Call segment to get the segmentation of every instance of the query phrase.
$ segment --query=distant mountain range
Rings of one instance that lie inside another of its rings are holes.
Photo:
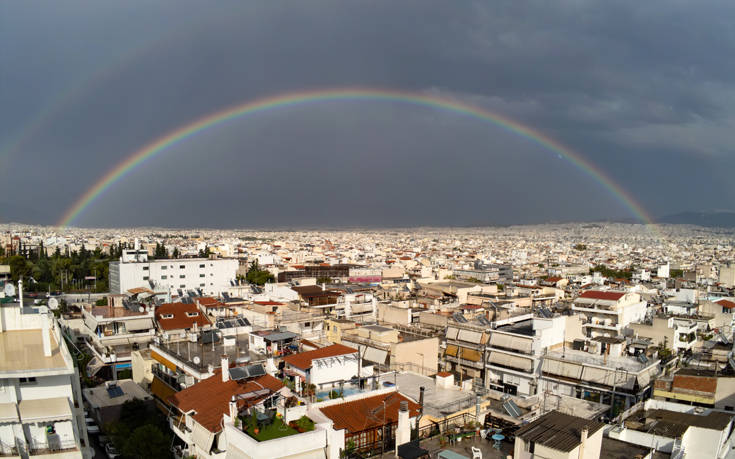
[[[695,225],[705,227],[720,227],[731,228],[735,227],[735,212],[727,210],[712,210],[708,211],[690,211],[667,215],[657,219],[658,223]]]

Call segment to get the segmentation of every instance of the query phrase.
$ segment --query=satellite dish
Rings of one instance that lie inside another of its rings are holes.
[[[201,361],[200,357],[198,356],[194,356],[193,359],[193,363],[197,365],[199,365]]]
[[[57,310],[59,305],[59,303],[57,299],[55,298],[51,298],[48,302],[48,307],[52,310]]]
[[[4,292],[6,296],[11,297],[15,296],[16,295],[16,291],[15,286],[11,283],[7,283],[4,288]]]
[[[145,308],[142,306],[140,307],[139,308],[139,312],[145,312]]]
[[[47,314],[49,312],[49,308],[46,306],[40,306],[39,309],[39,313],[42,314]]]

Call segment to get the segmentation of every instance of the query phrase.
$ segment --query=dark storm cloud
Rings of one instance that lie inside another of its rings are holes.
[[[427,92],[468,102],[511,117],[563,142],[606,171],[655,215],[694,208],[727,207],[735,196],[721,171],[735,165],[729,140],[735,121],[732,108],[735,33],[729,20],[735,7],[727,2],[579,2],[553,2],[220,2],[215,6],[193,2],[63,3],[40,6],[23,2],[0,3],[0,192],[14,195],[14,207],[0,205],[0,218],[52,222],[101,175],[136,149],[177,126],[230,105],[284,91],[341,86],[376,86]],[[429,224],[501,223],[628,216],[626,210],[583,173],[533,144],[468,119],[390,104],[342,104],[330,109],[296,109],[224,126],[205,138],[211,143],[178,146],[177,160],[155,159],[113,188],[83,219],[83,224],[171,224],[185,226],[193,214],[215,226],[244,226],[255,218],[260,224]],[[704,185],[673,202],[669,198],[693,170]],[[32,131],[26,128],[55,102],[57,109]],[[175,193],[185,179],[187,200]]]

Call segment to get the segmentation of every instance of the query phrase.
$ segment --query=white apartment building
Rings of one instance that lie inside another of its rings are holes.
[[[624,327],[633,322],[640,322],[646,317],[647,303],[641,300],[640,294],[614,291],[605,291],[591,290],[582,293],[574,302],[572,310],[581,316],[583,323],[583,329],[588,337],[595,337],[602,336],[615,337],[621,335]]]
[[[567,327],[567,321],[574,322],[576,318],[565,316],[558,315],[548,318],[521,316],[522,320],[499,326],[492,330],[486,352],[486,387],[514,395],[525,396],[535,395],[537,391],[540,365],[540,358],[545,350],[562,346],[565,339],[565,331]],[[577,334],[571,333],[570,339],[579,333],[579,322],[576,322]]]
[[[57,325],[46,307],[24,307],[18,303],[5,303],[0,306],[0,456],[11,456],[28,458],[41,457],[51,457],[63,459],[90,458],[93,454],[87,435],[78,373]]]
[[[146,252],[142,251],[135,256],[122,257],[120,261],[110,262],[109,268],[110,292],[114,294],[126,293],[129,289],[144,287],[159,292],[171,291],[175,293],[179,290],[183,292],[190,290],[196,291],[201,290],[204,295],[220,296],[223,291],[227,292],[234,282],[239,264],[237,259],[176,259],[148,260]]]

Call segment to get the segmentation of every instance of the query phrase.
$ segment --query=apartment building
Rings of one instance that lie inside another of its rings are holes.
[[[239,264],[238,259],[203,259],[205,258],[149,260],[145,251],[132,255],[125,255],[118,261],[109,262],[110,293],[121,294],[135,288],[146,287],[158,292],[179,292],[194,291],[207,295],[220,296],[222,292],[226,292],[234,283]]]
[[[633,356],[631,352],[635,349],[623,338],[614,338],[600,336],[584,341],[575,341],[572,349],[565,348],[561,350],[547,351],[542,358],[539,391],[575,397],[600,403],[614,407],[611,412],[616,413],[625,409],[650,395],[653,379],[660,373],[659,360],[641,354]]]
[[[572,310],[580,315],[587,337],[594,337],[601,336],[614,337],[622,335],[623,329],[632,322],[640,322],[646,317],[647,303],[641,300],[640,294],[612,291],[589,290],[582,293],[573,303]]]
[[[599,459],[603,441],[603,430],[605,424],[579,417],[566,414],[556,411],[551,411],[538,419],[518,429],[515,434],[514,457],[520,459],[544,458],[553,459]]]
[[[89,444],[84,416],[78,372],[64,341],[59,327],[46,307],[24,307],[22,303],[7,302],[0,305],[0,455],[22,457],[92,458],[93,451]]]
[[[102,376],[110,378],[114,372],[130,368],[131,362],[131,352],[140,347],[145,347],[152,341],[155,334],[155,328],[153,308],[145,305],[127,301],[114,304],[110,298],[110,306],[82,306],[82,315],[84,326],[82,331],[87,340],[87,346],[95,357],[87,364],[87,376],[93,376],[99,372],[103,372]]]
[[[355,377],[366,376],[360,373],[360,363],[357,349],[339,344],[332,345],[305,352],[285,356],[282,360],[285,364],[284,373],[296,382],[297,392],[302,384],[313,384],[319,389],[348,381]]]
[[[581,325],[576,317],[549,314],[549,317],[533,317],[529,315],[519,316],[501,323],[491,330],[486,352],[486,387],[513,395],[526,396],[536,395],[537,391],[541,357],[546,350],[562,348],[565,340],[569,341],[581,336]]]

